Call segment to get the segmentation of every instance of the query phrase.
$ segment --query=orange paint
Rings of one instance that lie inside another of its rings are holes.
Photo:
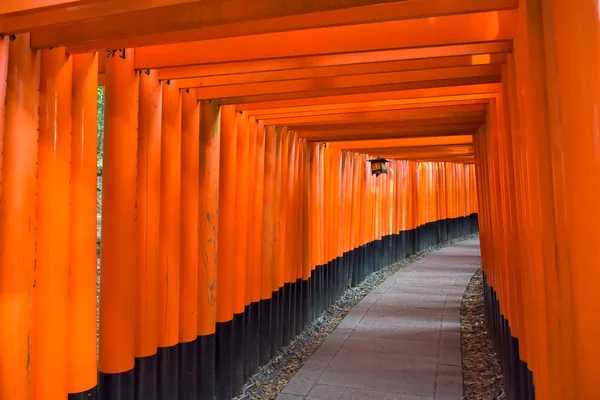
[[[5,110],[6,90],[6,86],[8,67],[9,38],[10,37],[5,36],[0,38],[0,198],[1,200],[2,186],[1,184],[2,180],[2,152],[4,129]]]
[[[40,102],[40,114],[38,152],[36,252],[34,318],[34,331],[32,351],[35,356],[33,371],[34,399],[63,399],[67,391],[66,364],[64,354],[67,347],[68,296],[69,278],[69,247],[71,132],[72,119],[71,114],[72,58],[66,55],[64,48],[41,51]],[[46,311],[44,307],[51,307],[52,313]]]
[[[36,194],[36,184],[38,137],[38,122],[40,63],[39,54],[29,49],[29,35],[18,35],[15,41],[9,42],[7,75],[3,155],[2,198],[0,206],[0,315],[3,321],[7,321],[0,330],[0,350],[3,355],[0,359],[0,398],[13,400],[31,399],[33,395],[31,353],[34,317],[33,306],[34,300]]]
[[[133,67],[133,49],[125,49],[122,59],[120,52],[106,60],[104,162],[103,168],[102,221],[100,304],[100,347],[99,370],[104,373],[119,373],[131,370],[134,366],[135,310],[135,242],[137,147],[139,76]]]
[[[197,337],[198,306],[199,244],[198,240],[199,224],[199,169],[200,105],[193,95],[184,91],[181,95],[182,106],[181,115],[181,206],[180,246],[181,265],[180,271],[179,328],[179,343],[193,342]]]
[[[181,260],[180,246],[181,224],[181,177],[182,143],[182,96],[180,90],[163,82],[162,87],[161,149],[160,168],[160,214],[158,286],[158,347],[170,347],[176,345],[179,341],[180,276]]]
[[[235,211],[235,232],[231,241],[235,243],[233,294],[233,310],[234,314],[242,314],[247,304],[246,299],[246,275],[249,274],[247,260],[247,242],[249,209],[248,205],[250,197],[249,194],[249,179],[252,169],[245,167],[249,165],[249,147],[250,149],[249,121],[248,114],[242,112],[237,114],[237,126],[236,139],[237,153],[236,166],[238,166],[236,174]]]
[[[249,239],[253,245],[248,248],[252,250],[252,278],[254,282],[252,293],[252,301],[257,302],[263,299],[268,299],[269,297],[264,289],[267,285],[263,283],[263,279],[266,279],[265,268],[263,265],[265,250],[263,246],[263,232],[265,214],[264,203],[267,184],[265,170],[266,161],[265,154],[265,126],[259,121],[256,127],[256,135],[254,139],[256,143],[255,172],[255,179],[253,188],[254,192],[253,208],[254,206],[253,218]]]
[[[136,328],[135,353],[136,357],[146,357],[156,354],[158,343],[158,290],[160,213],[161,153],[162,88],[156,77],[156,71],[151,71],[150,74],[140,73],[140,81],[137,179],[137,214],[136,293]]]
[[[276,179],[276,162],[277,138],[274,126],[267,126],[265,129],[265,148],[264,171],[263,218],[263,232],[261,278],[261,300],[269,300],[273,291],[273,287],[277,284],[274,279],[274,249],[275,245],[274,218],[274,199]]]
[[[203,336],[215,333],[216,327],[216,289],[218,253],[219,205],[219,192],[220,172],[221,112],[220,107],[214,103],[200,102],[200,128],[199,151],[199,185],[198,189],[199,203],[198,211],[199,237],[199,252],[198,257],[199,261],[198,278],[198,335]]]
[[[97,196],[97,83],[98,55],[93,53],[73,56],[71,157],[70,228],[68,307],[66,365],[67,377],[66,384],[68,393],[79,393],[91,389],[97,385],[97,335],[96,314],[97,308],[96,287],[97,283],[96,276]]]
[[[235,107],[231,106],[223,106],[221,110],[221,134],[219,187],[219,206],[218,251],[219,255],[217,272],[216,311],[217,322],[227,322],[233,320],[234,306],[235,252],[235,241],[234,243],[236,224],[235,201],[236,197],[237,133],[236,123],[237,121]]]

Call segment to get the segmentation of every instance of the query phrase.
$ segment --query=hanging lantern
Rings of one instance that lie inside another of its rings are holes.
[[[390,161],[386,159],[379,156],[376,158],[367,160],[371,163],[371,170],[373,175],[378,176],[383,173],[387,175],[387,165],[386,163]]]

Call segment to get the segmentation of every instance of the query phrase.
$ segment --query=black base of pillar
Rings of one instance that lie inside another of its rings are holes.
[[[198,374],[199,400],[216,400],[216,334],[211,334],[213,335],[198,336]]]
[[[157,400],[157,355],[155,354],[147,357],[140,357],[135,359],[134,374],[135,400]]]
[[[94,387],[94,388],[87,390],[83,392],[75,393],[68,394],[68,400],[97,400],[98,398],[97,387]]]
[[[245,316],[243,312],[238,314],[234,314],[232,325],[233,348],[232,383],[232,390],[233,396],[241,394],[244,382],[243,369],[244,371],[244,353],[245,331],[244,327],[245,323]]]
[[[515,400],[535,400],[535,390],[533,382],[533,374],[526,363],[520,359],[519,341],[517,337],[512,336],[512,334],[509,322],[500,311],[500,305],[494,288],[488,284],[487,276],[483,272],[485,309],[489,332],[492,337],[494,344],[497,353],[501,355],[500,359],[503,371],[505,391],[508,399]],[[474,224],[471,220],[469,225],[466,224],[464,229],[472,230]]]
[[[233,320],[225,322],[216,323],[216,389],[217,399],[231,399],[233,396],[233,349]]]
[[[198,395],[198,340],[196,340],[179,344],[179,400],[197,399]]]
[[[159,347],[157,351],[157,378],[158,400],[178,400],[178,388],[179,384],[178,379],[178,372],[179,360],[178,345],[167,347]]]
[[[271,358],[271,330],[272,300],[269,299],[259,301],[260,316],[259,317],[259,361],[260,365],[264,365],[268,363]]]
[[[98,377],[98,386],[99,398],[102,400],[126,400],[134,398],[134,373],[133,369],[128,371],[120,373],[110,374],[99,372]]]
[[[247,360],[248,376],[246,379],[254,374],[258,369],[260,364],[259,361],[259,326],[260,302],[250,303],[248,308],[247,323],[247,335],[248,341],[246,350]]]

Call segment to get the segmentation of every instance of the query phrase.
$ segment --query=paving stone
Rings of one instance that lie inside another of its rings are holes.
[[[336,329],[288,384],[278,399],[283,400],[313,399],[318,400],[332,399],[369,400],[435,400],[458,399],[463,394],[462,379],[460,337],[460,305],[465,288],[479,260],[478,240],[471,240],[433,253],[396,273],[363,299],[342,321]]]
[[[439,400],[460,399],[463,395],[463,387],[462,368],[458,366],[451,366],[441,365],[438,370],[437,374],[434,400]]]
[[[461,351],[461,346],[460,335],[441,335],[440,344],[439,362],[441,365],[462,366]]]
[[[316,382],[331,360],[331,357],[313,354],[311,357],[288,383],[282,391],[282,394],[289,394],[305,396],[309,393],[311,388]]]
[[[328,356],[330,357],[336,354],[338,350],[339,350],[351,331],[350,329],[337,328],[313,354],[319,356]]]
[[[433,398],[420,396],[406,395],[395,393],[390,393],[379,391],[357,389],[345,387],[316,384],[308,397],[311,400],[433,400]]]
[[[351,330],[355,329],[366,313],[368,309],[364,309],[364,311],[355,313],[351,312],[342,320],[338,326],[339,329],[347,329]]]
[[[460,335],[460,315],[452,314],[444,314],[442,318],[441,334],[446,335]]]
[[[373,337],[400,340],[414,340],[421,341],[425,340],[435,342],[439,341],[440,333],[438,324],[432,324],[431,327],[413,326],[406,324],[397,326],[393,325],[370,325],[365,323],[361,323],[355,327],[352,335],[355,337]]]
[[[385,392],[407,394],[421,396],[430,396],[434,388],[434,376],[431,374],[424,374],[404,373],[396,371],[384,371],[372,370],[361,368],[356,370],[352,370],[328,367],[321,376],[318,381],[319,384],[333,385],[359,389],[381,391]]]
[[[362,337],[355,335],[351,335],[343,344],[342,349],[376,353],[389,353],[413,355],[428,356],[436,356],[438,351],[437,342],[427,341],[405,340],[391,339],[372,337]],[[376,357],[380,355],[372,354]]]
[[[328,366],[332,368],[343,370],[354,370],[369,369],[379,371],[394,371],[406,373],[434,374],[438,364],[437,356],[412,355],[389,353],[380,353],[373,357],[373,352],[366,352],[354,349],[350,350],[342,349],[331,360]]]
[[[388,293],[381,296],[374,304],[374,306],[384,306],[393,307],[400,306],[408,308],[424,308],[443,309],[446,296],[438,294],[424,294],[402,293],[397,292],[392,294]]]
[[[286,393],[282,393],[277,396],[276,400],[299,400],[306,399],[306,396],[302,396],[291,394]]]

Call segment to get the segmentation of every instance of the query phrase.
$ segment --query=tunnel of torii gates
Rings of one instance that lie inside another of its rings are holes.
[[[507,393],[511,399],[596,399],[600,328],[598,321],[600,165],[598,106],[600,98],[599,11],[595,0],[328,0],[300,1],[286,0],[1,0],[0,5],[0,133],[2,137],[0,217],[0,399],[227,399],[241,392],[243,382],[340,296],[370,273],[433,245],[480,231],[488,324],[502,362]],[[105,85],[105,128],[100,263],[99,330],[97,334],[96,199],[97,85]],[[368,160],[379,155],[390,160],[387,174],[372,176]]]

